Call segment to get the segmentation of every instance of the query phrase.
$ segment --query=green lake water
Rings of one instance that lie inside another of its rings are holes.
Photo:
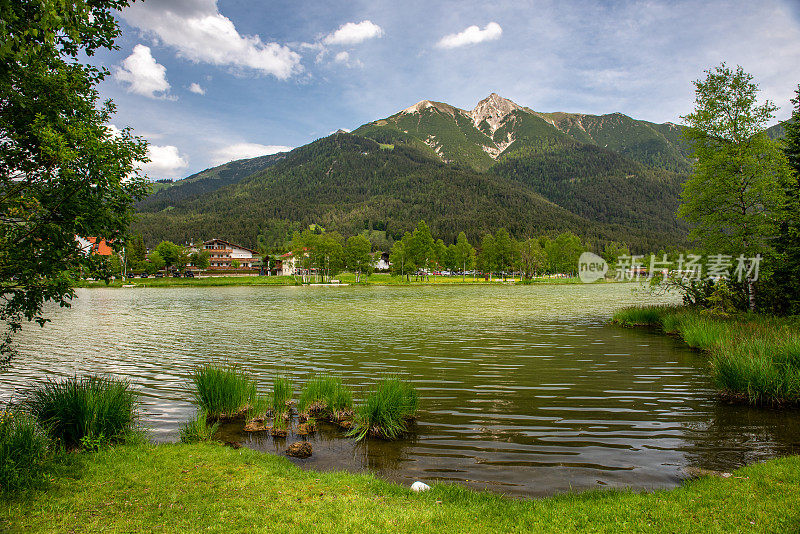
[[[88,373],[107,373],[128,378],[142,395],[143,423],[156,441],[176,441],[179,424],[194,414],[188,377],[195,365],[211,361],[232,361],[254,373],[266,393],[276,372],[293,378],[297,393],[303,381],[316,372],[338,373],[360,396],[365,387],[384,374],[399,374],[416,384],[423,401],[413,435],[394,443],[375,441],[358,444],[327,427],[310,438],[315,455],[295,463],[314,469],[372,470],[383,477],[408,484],[416,480],[444,480],[516,495],[537,495],[603,487],[661,488],[677,485],[693,467],[727,471],[744,464],[800,450],[800,424],[797,411],[772,411],[728,405],[718,400],[708,378],[706,355],[689,350],[675,339],[645,331],[616,328],[607,324],[615,308],[644,301],[628,284],[525,286],[490,286],[392,287],[283,287],[83,289],[70,309],[51,308],[52,322],[42,329],[30,324],[19,338],[20,355],[0,375],[0,401],[19,398],[25,388],[42,379]],[[236,435],[246,446],[281,454],[290,441],[241,434],[228,427],[226,436]]]

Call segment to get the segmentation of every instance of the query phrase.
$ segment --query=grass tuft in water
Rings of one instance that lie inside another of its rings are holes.
[[[203,410],[200,410],[194,419],[187,421],[180,429],[180,439],[181,443],[198,443],[212,440],[219,427],[218,420],[211,424],[208,423],[209,418],[207,413]]]
[[[368,436],[390,440],[397,439],[407,432],[409,423],[414,416],[419,406],[419,399],[417,391],[411,384],[396,377],[389,377],[380,380],[374,389],[355,410],[354,426],[350,433],[357,440],[361,440]]]
[[[136,395],[126,380],[92,376],[74,377],[61,381],[46,381],[27,393],[23,406],[41,425],[49,436],[69,448],[84,447],[94,449],[106,444],[124,442],[133,432],[137,420],[138,402]]]
[[[259,409],[262,404],[257,396],[256,384],[248,374],[235,368],[209,364],[196,369],[192,375],[192,379],[194,386],[194,397],[201,410],[206,413],[209,419],[213,420],[233,418],[243,416],[249,411]]]
[[[289,379],[282,376],[277,376],[274,380],[270,405],[273,416],[276,420],[281,416],[285,414],[289,411],[289,407],[288,402],[293,398],[293,388]]]
[[[661,318],[666,307],[662,306],[648,306],[644,307],[636,307],[626,308],[615,313],[613,317],[613,322],[623,326],[656,326],[660,325]]]
[[[352,409],[352,393],[343,383],[340,377],[323,375],[313,377],[303,386],[298,402],[298,412],[307,415],[318,415],[336,418],[337,415]]]

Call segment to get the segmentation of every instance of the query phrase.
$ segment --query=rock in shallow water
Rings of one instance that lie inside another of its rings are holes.
[[[255,419],[247,422],[243,429],[246,432],[259,432],[267,430],[263,423],[263,420],[259,421]]]
[[[298,458],[309,458],[312,454],[312,447],[310,443],[303,441],[299,441],[301,442],[296,442],[290,445],[286,450],[287,455]]]

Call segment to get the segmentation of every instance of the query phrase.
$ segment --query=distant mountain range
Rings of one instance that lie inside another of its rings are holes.
[[[519,237],[573,231],[598,247],[609,240],[624,241],[636,250],[647,251],[684,243],[686,228],[674,217],[680,190],[690,168],[680,126],[637,120],[622,114],[596,115],[536,112],[492,93],[469,112],[444,103],[425,100],[384,119],[369,122],[350,133],[340,132],[285,153],[231,162],[201,172],[159,190],[137,205],[140,215],[133,231],[142,233],[150,246],[165,238],[179,242],[217,237],[255,247],[259,234],[277,226],[317,224],[347,234],[376,229],[396,239],[424,218],[437,236],[450,241],[462,230],[475,242],[481,234],[503,226]],[[768,133],[781,135],[777,125]]]

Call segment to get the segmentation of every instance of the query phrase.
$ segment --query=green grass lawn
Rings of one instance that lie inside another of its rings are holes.
[[[416,495],[405,487],[385,482],[367,474],[323,473],[298,469],[286,459],[245,449],[235,450],[213,443],[194,445],[147,445],[123,446],[92,454],[72,454],[46,490],[0,504],[0,529],[15,532],[376,532],[610,532],[799,532],[800,524],[800,457],[783,458],[739,469],[729,478],[703,478],[690,481],[678,489],[648,493],[601,491],[529,500],[515,500],[454,485],[435,484],[431,491]]]

